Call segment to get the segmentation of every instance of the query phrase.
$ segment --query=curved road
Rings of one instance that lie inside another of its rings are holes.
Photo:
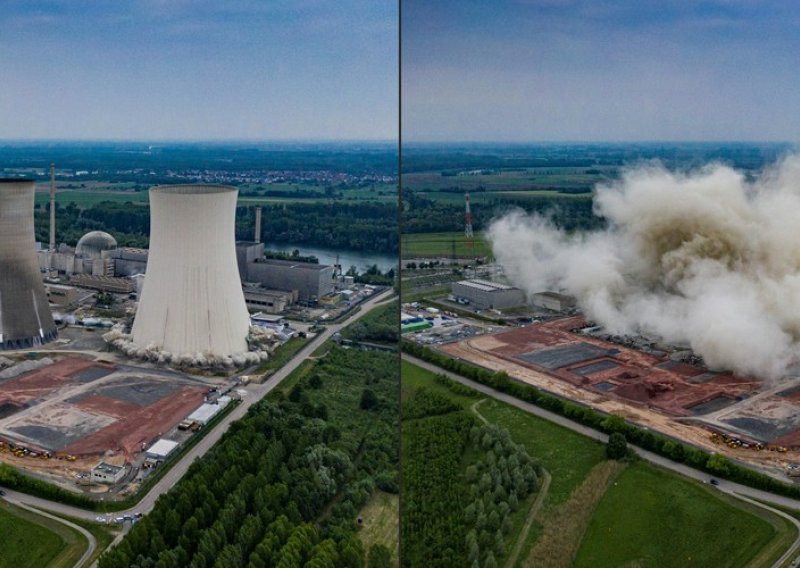
[[[239,405],[219,422],[217,426],[192,448],[171,468],[135,506],[127,510],[115,512],[110,516],[121,516],[135,512],[147,513],[153,508],[157,498],[173,487],[184,475],[194,460],[203,456],[223,435],[231,423],[243,417],[251,406],[263,398],[284,380],[323,343],[344,327],[353,323],[368,313],[373,308],[388,301],[393,296],[393,290],[389,288],[361,304],[358,311],[342,322],[330,325],[322,332],[315,337],[289,361],[262,384],[248,387],[248,392]],[[10,502],[23,507],[27,505],[42,511],[49,511],[53,513],[91,521],[95,521],[99,513],[29,495],[21,492],[6,489],[6,499]],[[112,545],[120,540],[126,531],[122,531],[114,541]],[[80,527],[82,533],[91,534]]]
[[[412,356],[403,353],[401,359],[437,374],[442,374],[453,380],[500,401],[603,443],[608,442],[608,435],[572,421],[562,416],[516,398]],[[798,535],[794,543],[774,566],[781,566],[800,549],[800,522],[793,517],[764,504],[764,502],[795,510],[800,510],[800,500],[784,497],[719,478],[717,489],[732,496],[770,511],[790,521],[798,530]],[[671,460],[647,450],[634,447],[637,454],[646,461],[706,484],[710,478],[709,474]]]
[[[86,529],[78,525],[67,520],[30,506],[20,502],[13,502],[16,506],[29,511],[37,515],[51,519],[64,525],[82,534],[88,540],[88,547],[76,564],[79,567],[84,565],[96,550],[97,544],[95,537]]]

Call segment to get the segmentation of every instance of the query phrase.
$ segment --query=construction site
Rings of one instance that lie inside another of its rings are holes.
[[[157,440],[166,437],[181,441],[189,436],[177,427],[208,400],[210,390],[216,391],[220,384],[166,370],[135,367],[85,355],[40,352],[35,360],[27,354],[11,354],[0,361],[0,459],[66,487],[75,489],[75,480],[89,479],[88,473],[100,461],[129,469],[128,481],[133,481],[144,464],[144,452]]]
[[[772,473],[795,473],[793,465],[800,460],[800,389],[795,378],[767,381],[707,368],[699,357],[684,348],[662,345],[641,337],[608,336],[601,328],[588,324],[582,316],[569,316],[534,323],[521,327],[472,337],[438,346],[445,354],[494,370],[507,372],[511,377],[557,395],[608,413],[619,415],[632,422],[714,452],[757,465]]]

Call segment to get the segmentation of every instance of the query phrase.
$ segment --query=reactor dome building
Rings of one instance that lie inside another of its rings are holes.
[[[237,265],[235,242],[235,214],[238,192],[237,188],[221,185],[174,185],[152,187],[149,192],[151,216],[150,246],[145,279],[130,337],[133,346],[150,359],[157,353],[160,361],[191,364],[192,359],[201,364],[217,361],[252,359],[255,355],[248,352],[249,319]]]
[[[45,344],[57,338],[57,330],[50,311],[38,264],[35,241],[33,215],[35,182],[31,180],[18,179],[0,179],[0,349],[23,349]]]
[[[93,260],[102,258],[102,252],[114,250],[117,248],[117,242],[112,235],[103,231],[92,231],[82,236],[78,242],[75,249],[75,256]]]

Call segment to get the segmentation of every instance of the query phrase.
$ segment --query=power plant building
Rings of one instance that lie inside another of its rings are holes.
[[[459,303],[467,303],[478,309],[506,309],[524,304],[525,298],[524,293],[518,288],[504,284],[481,279],[473,279],[451,283],[452,294]]]
[[[531,303],[535,306],[557,312],[560,312],[573,307],[576,305],[575,299],[573,297],[554,292],[546,291],[548,292],[535,293],[531,298]]]
[[[264,243],[240,242],[236,245],[237,258],[240,276],[245,282],[257,283],[266,289],[296,292],[298,300],[305,302],[316,301],[334,291],[334,266],[292,260],[272,259],[264,258]]]
[[[57,338],[57,330],[50,311],[36,256],[33,216],[35,182],[31,180],[13,179],[0,179],[0,349],[29,348],[49,342]]]
[[[131,333],[133,343],[142,348],[154,348],[174,354],[202,354],[220,357],[248,352],[247,338],[250,322],[237,267],[234,229],[236,204],[238,191],[233,187],[217,185],[176,185],[150,188],[151,233],[146,277]]]

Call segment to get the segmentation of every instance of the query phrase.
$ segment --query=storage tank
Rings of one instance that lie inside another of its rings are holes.
[[[153,187],[149,192],[151,218],[150,245],[145,279],[131,334],[133,343],[140,348],[161,350],[176,355],[202,354],[221,357],[248,352],[249,315],[246,307],[237,265],[235,246],[235,214],[238,191],[235,187],[216,185],[173,185]]]
[[[0,349],[11,349],[30,348],[47,343],[57,338],[57,331],[49,307],[37,260],[33,219],[35,181],[16,178],[0,179]]]

